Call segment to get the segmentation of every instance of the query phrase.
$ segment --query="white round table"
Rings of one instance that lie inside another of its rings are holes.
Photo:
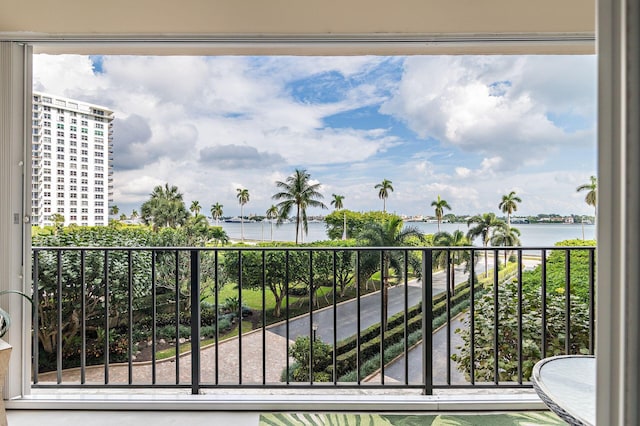
[[[586,356],[570,355],[546,358],[538,362],[533,368],[532,380],[535,390],[546,405],[560,417],[571,425],[595,425],[595,381],[596,373],[595,356]]]

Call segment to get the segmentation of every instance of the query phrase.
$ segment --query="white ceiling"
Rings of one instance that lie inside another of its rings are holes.
[[[301,54],[346,54],[477,53],[594,53],[595,0],[274,0],[111,0],[104,2],[81,0],[0,0],[0,39],[34,41],[37,51],[86,53],[96,51],[95,40],[102,41],[99,53],[173,53],[206,54],[217,53],[253,54],[260,53]]]

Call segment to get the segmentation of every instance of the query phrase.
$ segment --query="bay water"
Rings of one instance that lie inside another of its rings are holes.
[[[552,246],[557,242],[569,239],[583,239],[583,231],[585,240],[595,240],[595,225],[581,224],[515,224],[511,226],[518,229],[521,233],[521,246],[532,247]],[[285,223],[279,226],[268,222],[246,222],[244,226],[244,240],[259,241],[295,241],[295,223]],[[310,242],[328,240],[325,222],[309,222],[308,227],[309,232],[300,239],[304,242]],[[241,223],[218,222],[221,227],[225,230],[230,239],[238,242],[241,238]],[[405,222],[405,227],[413,227],[426,234],[433,234],[437,232],[437,224],[424,222]],[[451,232],[459,230],[466,234],[469,229],[465,223],[444,223],[440,225],[441,231]],[[475,245],[481,245],[480,241],[476,238]]]

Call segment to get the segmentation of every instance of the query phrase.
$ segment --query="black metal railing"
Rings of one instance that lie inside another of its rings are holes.
[[[529,376],[534,362],[554,354],[594,353],[595,247],[478,248],[474,247],[360,247],[356,248],[236,247],[187,248],[165,247],[37,247],[33,249],[34,318],[32,386],[36,388],[189,388],[194,395],[207,388],[363,388],[419,388],[427,395],[444,388],[530,387]]]

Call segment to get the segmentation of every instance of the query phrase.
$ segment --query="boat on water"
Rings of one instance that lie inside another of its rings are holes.
[[[258,222],[254,219],[244,219],[244,221],[239,217],[233,217],[224,220],[225,223],[246,223],[244,224],[251,223],[255,223]]]

